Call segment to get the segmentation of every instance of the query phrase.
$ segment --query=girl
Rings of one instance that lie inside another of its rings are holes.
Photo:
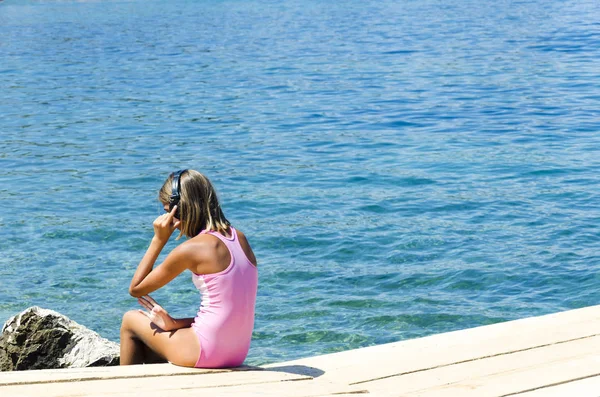
[[[216,193],[209,180],[199,172],[192,170],[181,170],[170,175],[159,191],[159,200],[166,212],[153,222],[154,236],[131,281],[129,291],[147,311],[128,311],[123,318],[120,335],[120,364],[125,365],[168,361],[179,366],[210,368],[234,367],[242,364],[248,352],[254,323],[254,313],[258,279],[256,259],[244,234],[233,227],[225,217],[220,207]],[[186,269],[192,271],[192,281],[201,294],[201,306],[195,318],[174,319],[148,295],[171,281]],[[160,265],[153,269],[156,260],[175,229],[180,229],[179,238],[185,234],[189,239],[173,250]]]

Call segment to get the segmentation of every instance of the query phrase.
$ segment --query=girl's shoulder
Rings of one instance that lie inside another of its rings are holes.
[[[185,241],[179,246],[183,246],[187,249],[207,249],[214,248],[217,242],[218,241],[216,237],[210,234],[206,233],[201,233],[192,238]]]
[[[201,260],[206,257],[212,255],[216,249],[218,243],[216,238],[210,235],[206,234],[200,234],[187,240],[182,243],[176,248],[181,254],[186,256],[195,258],[196,261]]]

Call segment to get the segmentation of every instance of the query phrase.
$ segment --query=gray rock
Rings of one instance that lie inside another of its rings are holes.
[[[29,308],[8,320],[4,325],[0,337],[0,371],[57,368],[80,368],[85,367],[119,365],[119,345],[104,338],[87,328],[54,311],[35,306]]]

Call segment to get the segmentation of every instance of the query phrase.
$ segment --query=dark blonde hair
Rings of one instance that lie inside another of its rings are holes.
[[[216,231],[223,234],[228,234],[230,223],[225,217],[220,206],[217,194],[208,178],[199,172],[194,170],[187,170],[181,174],[179,192],[180,190],[180,200],[178,206],[181,219],[181,231],[177,239],[184,235],[190,238],[195,237],[203,230]],[[171,174],[164,183],[159,192],[158,198],[161,203],[168,204],[172,190],[172,186],[173,174]]]

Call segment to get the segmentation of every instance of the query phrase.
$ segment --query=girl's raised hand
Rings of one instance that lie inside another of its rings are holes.
[[[162,242],[166,243],[174,231],[180,225],[181,221],[176,219],[174,216],[177,209],[176,204],[171,211],[161,215],[154,220],[153,224],[155,237]]]
[[[139,304],[148,310],[148,312],[142,310],[138,310],[145,315],[156,325],[160,328],[166,331],[170,331],[176,328],[175,320],[169,315],[167,311],[163,308],[152,298],[148,295],[138,298]]]

